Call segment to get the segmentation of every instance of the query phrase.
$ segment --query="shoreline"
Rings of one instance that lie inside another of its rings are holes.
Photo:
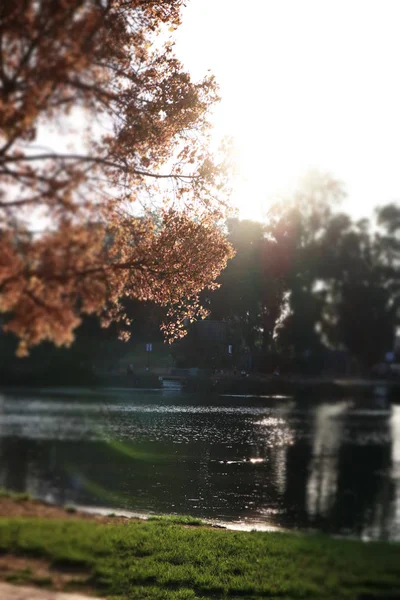
[[[217,529],[223,529],[232,531],[257,532],[275,532],[298,533],[304,535],[308,534],[304,531],[295,531],[261,522],[248,523],[241,521],[226,521],[215,519],[200,518],[204,525]],[[105,517],[113,514],[117,517],[147,521],[153,519],[184,519],[186,516],[171,514],[162,514],[146,513],[103,507],[86,506],[77,504],[73,506],[79,514],[80,512],[93,515],[97,515]]]
[[[255,398],[272,397],[276,399],[284,399],[306,395],[310,395],[314,401],[316,395],[322,395],[327,399],[333,400],[351,395],[364,398],[379,397],[386,397],[395,401],[400,399],[400,379],[344,378],[311,378],[288,376],[279,377],[251,375],[244,378],[239,376],[201,377],[188,377],[181,380],[180,387],[175,388],[150,386],[148,387],[128,385],[114,381],[111,385],[104,382],[97,382],[68,385],[49,383],[15,385],[0,383],[0,393],[19,393],[32,392],[44,394],[54,394],[67,395],[82,394],[90,396],[100,394],[108,395],[115,393],[127,394],[132,393],[150,393],[173,394],[191,396],[211,394],[214,399],[221,398]]]
[[[190,518],[156,517],[147,519],[86,514],[70,507],[63,508],[46,505],[15,494],[0,496],[0,580],[17,585],[27,585],[66,592],[78,592],[122,600],[223,600],[240,597],[254,600],[265,597],[298,600],[306,598],[322,600],[343,599],[350,600],[400,598],[400,543],[364,542],[331,538],[324,535],[277,532],[232,531],[213,527]]]
[[[0,490],[0,519],[5,516],[28,517],[36,516],[40,518],[54,518],[58,519],[69,518],[92,518],[97,521],[107,523],[138,521],[146,522],[153,521],[169,521],[177,524],[182,523],[188,526],[200,526],[223,530],[249,532],[283,532],[304,535],[308,532],[294,531],[260,522],[247,524],[242,521],[224,521],[216,519],[198,518],[185,515],[164,514],[118,509],[111,507],[103,507],[87,506],[73,503],[62,506],[52,502],[47,502],[43,499],[31,497],[29,494]]]
[[[316,529],[292,529],[259,521],[252,522],[240,521],[229,521],[199,517],[194,517],[187,515],[170,513],[166,514],[119,509],[114,507],[100,507],[69,503],[62,505],[36,498],[27,493],[17,493],[0,489],[0,519],[6,516],[21,518],[70,519],[76,519],[93,520],[99,523],[110,524],[136,522],[163,522],[190,527],[199,527],[230,532],[255,533],[278,533],[304,537],[323,536],[332,539],[347,541],[353,541],[363,544],[375,544],[386,543],[400,546],[400,540],[390,540],[384,541],[370,537],[323,532]]]

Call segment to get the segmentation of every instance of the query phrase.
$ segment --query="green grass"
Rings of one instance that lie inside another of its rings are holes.
[[[24,492],[15,492],[2,488],[0,488],[0,498],[8,498],[12,500],[17,502],[21,502],[29,500],[33,500],[32,496],[28,493]]]
[[[99,594],[122,600],[188,600],[233,598],[295,600],[299,599],[332,600],[384,600],[400,598],[400,545],[337,540],[322,536],[305,536],[279,533],[235,532],[205,528],[183,527],[167,520],[104,525],[89,521],[53,520],[2,518],[0,522],[0,552],[48,559],[54,568],[78,572],[84,584]],[[29,580],[29,571],[23,571],[16,580]]]
[[[32,584],[39,587],[51,587],[52,583],[52,579],[49,577],[41,577],[34,574],[30,568],[25,568],[27,569],[18,570],[5,576],[5,580],[10,583],[17,585],[21,585]]]
[[[150,515],[147,520],[150,521],[162,522],[171,524],[175,524],[195,526],[208,526],[202,519],[194,517],[182,515]]]

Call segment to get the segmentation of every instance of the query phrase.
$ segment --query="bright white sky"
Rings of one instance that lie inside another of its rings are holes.
[[[375,205],[400,200],[400,0],[245,0],[188,0],[182,27],[178,34],[178,55],[195,78],[200,78],[209,69],[216,75],[223,100],[215,116],[217,134],[234,135],[242,181],[237,183],[234,196],[242,217],[261,219],[271,197],[294,187],[298,178],[315,169],[329,173],[344,183],[348,196],[343,207],[355,217],[369,216]]]

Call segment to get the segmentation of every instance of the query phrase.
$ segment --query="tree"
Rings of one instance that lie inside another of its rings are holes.
[[[365,366],[369,368],[383,358],[386,352],[392,350],[399,305],[399,272],[392,255],[392,250],[397,244],[393,229],[384,226],[383,217],[389,210],[385,206],[377,213],[383,227],[381,232],[373,233],[367,220],[363,220],[355,223],[345,215],[337,215],[331,222],[326,233],[324,244],[324,260],[320,271],[325,283],[325,302],[322,317],[322,327],[329,343],[338,348],[345,348]]]
[[[228,237],[237,253],[219,278],[221,287],[206,297],[212,318],[229,323],[231,340],[235,332],[247,348],[257,355],[260,368],[270,368],[272,361],[293,362],[292,367],[305,369],[309,372],[321,369],[325,359],[329,359],[329,350],[346,351],[367,368],[383,358],[385,353],[392,348],[395,329],[400,317],[400,210],[395,204],[379,208],[376,225],[372,228],[368,220],[355,222],[346,214],[334,209],[343,194],[341,186],[329,177],[315,175],[306,180],[300,189],[291,196],[271,205],[266,224],[232,219],[227,222]],[[235,347],[240,346],[235,338]]]
[[[333,209],[343,196],[341,185],[329,176],[317,173],[311,173],[305,179],[299,189],[292,196],[274,203],[269,210],[267,232],[276,245],[276,270],[280,277],[282,290],[281,295],[280,318],[275,331],[278,345],[282,351],[303,355],[321,349],[320,335],[317,330],[323,305],[323,299],[317,290],[322,278],[321,269],[326,260],[325,249],[325,236],[334,213]]]
[[[215,80],[210,76],[195,84],[175,57],[167,33],[180,25],[181,0],[3,0],[0,9],[0,311],[6,314],[4,329],[18,335],[20,356],[45,339],[60,345],[69,345],[83,314],[98,314],[105,326],[113,321],[123,323],[125,315],[120,299],[126,297],[152,301],[168,307],[169,321],[163,326],[167,336],[176,337],[184,334],[183,320],[203,314],[197,298],[202,288],[211,286],[232,252],[218,224],[223,212],[223,199],[226,191],[224,171],[208,152],[208,112],[217,98]],[[48,126],[56,125],[68,134],[60,137],[50,150],[39,147]],[[161,211],[136,215],[135,206],[148,196],[164,203]],[[76,123],[81,130],[81,136],[69,136]],[[34,221],[42,223],[39,233],[32,231]],[[75,148],[67,149],[73,139]]]
[[[207,295],[212,319],[225,321],[229,324],[232,334],[236,333],[246,346],[253,350],[260,331],[260,325],[261,305],[262,301],[261,294],[262,281],[261,272],[261,257],[264,240],[263,227],[261,223],[247,220],[229,219],[227,223],[228,238],[236,252],[235,256],[230,262],[219,278],[220,287],[214,292]]]
[[[236,254],[218,280],[221,284],[220,288],[208,296],[212,318],[225,320],[239,329],[247,347],[254,351],[256,345],[264,354],[276,352],[276,340],[282,350],[303,353],[307,350],[320,348],[321,342],[316,328],[321,312],[321,299],[315,292],[314,288],[319,276],[318,267],[321,260],[322,239],[332,213],[331,204],[338,201],[342,194],[341,186],[329,177],[314,174],[309,176],[298,191],[291,197],[276,202],[270,207],[267,222],[262,223],[232,219],[227,222],[228,236]]]
[[[382,270],[386,280],[386,286],[390,291],[396,311],[398,312],[400,307],[400,209],[399,205],[389,204],[380,208],[377,212],[377,221],[378,229],[375,242],[376,252],[379,258]],[[400,314],[396,317],[398,322]]]

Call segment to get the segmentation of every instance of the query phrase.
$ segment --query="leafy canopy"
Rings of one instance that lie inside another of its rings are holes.
[[[218,224],[223,212],[226,191],[224,170],[209,153],[208,112],[218,97],[213,76],[194,83],[176,58],[168,34],[179,26],[183,0],[2,0],[0,8],[0,309],[7,316],[4,328],[20,337],[19,354],[24,356],[29,348],[47,339],[58,345],[69,345],[83,314],[98,314],[106,326],[112,321],[123,323],[125,317],[120,298],[127,297],[153,301],[169,308],[169,320],[163,325],[170,339],[184,334],[183,320],[203,314],[197,298],[202,288],[211,286],[232,252]],[[134,208],[146,198],[157,200],[157,213],[144,211],[139,218]],[[58,143],[43,147],[42,138],[52,125],[58,133]],[[33,231],[32,223],[40,223],[39,234]]]

